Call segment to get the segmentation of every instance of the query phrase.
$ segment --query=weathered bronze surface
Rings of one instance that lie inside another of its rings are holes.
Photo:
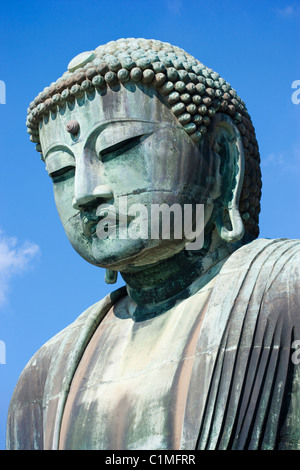
[[[40,93],[28,109],[27,127],[52,179],[56,205],[68,238],[75,250],[90,263],[106,268],[106,282],[114,283],[119,271],[127,285],[89,308],[76,321],[45,344],[27,364],[18,382],[10,405],[7,432],[7,449],[300,449],[299,365],[293,358],[295,340],[300,340],[300,272],[300,241],[257,239],[261,189],[260,160],[254,129],[244,103],[226,81],[184,51],[169,44],[141,39],[122,39],[76,56],[63,76]],[[198,249],[189,249],[187,235],[152,238],[146,218],[127,211],[131,237],[123,237],[123,215],[120,204],[125,196],[129,208],[139,204],[148,208],[160,204],[186,206],[204,205],[204,242]],[[99,237],[100,227],[113,208],[118,208],[114,229],[117,236]]]

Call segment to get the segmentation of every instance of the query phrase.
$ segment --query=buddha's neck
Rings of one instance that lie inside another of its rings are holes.
[[[220,242],[214,243],[210,242],[205,242],[206,247],[196,254],[190,251],[184,250],[170,258],[157,263],[137,272],[132,273],[120,273],[125,281],[129,298],[128,309],[130,315],[136,320],[140,320],[160,314],[173,307],[175,303],[188,297],[192,294],[191,288],[195,280],[197,280],[197,290],[207,284],[219,271],[227,258],[237,247]]]

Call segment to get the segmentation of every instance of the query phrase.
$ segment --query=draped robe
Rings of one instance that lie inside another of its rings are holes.
[[[114,428],[109,430],[111,434],[120,433],[120,442],[127,442],[124,448],[193,449],[300,449],[300,365],[297,360],[295,341],[300,340],[300,241],[283,239],[259,239],[239,249],[230,256],[216,276],[198,327],[193,351],[189,356],[189,371],[180,382],[174,380],[166,393],[173,396],[177,406],[167,410],[169,430],[160,432],[172,433],[175,426],[177,440],[162,439],[157,441],[153,435],[137,445],[128,444],[127,435],[135,422],[114,422]],[[70,393],[74,388],[76,374],[80,372],[85,352],[117,302],[122,301],[126,295],[126,288],[121,288],[88,309],[73,323],[45,344],[31,359],[22,373],[15,389],[9,409],[7,431],[7,449],[49,449],[72,448],[61,444],[68,442],[68,432],[75,432],[66,426],[66,409],[70,408]],[[103,448],[101,442],[91,442],[91,448]],[[198,293],[191,296],[195,306]],[[178,403],[180,419],[177,419]],[[185,391],[182,400],[182,386]],[[180,321],[186,321],[183,315]],[[147,373],[144,378],[147,385]]]

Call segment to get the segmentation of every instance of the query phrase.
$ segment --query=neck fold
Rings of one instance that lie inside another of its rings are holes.
[[[214,247],[212,242],[207,248],[203,248],[200,252],[195,253],[190,251],[184,250],[170,258],[135,272],[121,274],[125,282],[129,298],[128,312],[136,322],[161,314],[174,306],[177,302],[185,299],[207,284],[220,270],[222,266],[228,257],[237,247],[237,246],[224,243]]]

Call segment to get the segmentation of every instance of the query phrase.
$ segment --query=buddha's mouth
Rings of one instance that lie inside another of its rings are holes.
[[[107,238],[107,236],[100,236],[102,235],[109,234],[112,230],[116,230],[122,224],[123,227],[127,227],[128,223],[130,223],[134,218],[134,216],[120,212],[119,210],[112,205],[106,205],[108,206],[101,205],[97,210],[89,212],[84,212],[81,216],[81,222],[84,235],[89,238],[91,237],[98,236],[98,238]]]
[[[86,237],[90,237],[94,235],[96,233],[96,229],[99,218],[94,215],[96,214],[86,213],[81,216],[81,221],[83,232]]]

